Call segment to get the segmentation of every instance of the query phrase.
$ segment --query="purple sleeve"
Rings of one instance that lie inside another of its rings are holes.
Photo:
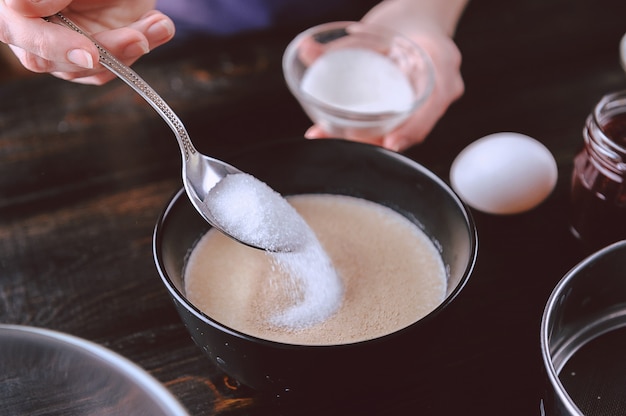
[[[309,22],[325,18],[334,12],[339,11],[353,10],[357,4],[361,9],[364,4],[368,4],[367,0],[245,0],[157,0],[157,9],[171,17],[177,25],[178,32],[198,32],[220,36],[226,36],[248,31],[261,30],[288,24],[294,25],[303,22]],[[351,20],[357,20],[361,18],[362,9],[346,17]]]

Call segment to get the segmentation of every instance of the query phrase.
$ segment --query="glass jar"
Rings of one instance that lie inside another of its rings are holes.
[[[583,131],[584,147],[574,160],[571,195],[572,211],[571,225],[573,233],[590,249],[595,250],[619,240],[626,239],[626,90],[604,96],[597,104],[592,112],[588,117]]]

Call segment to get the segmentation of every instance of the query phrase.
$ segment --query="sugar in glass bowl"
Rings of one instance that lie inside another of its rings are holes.
[[[422,48],[401,34],[373,25],[356,22],[332,22],[310,28],[295,37],[286,48],[283,58],[283,72],[288,87],[312,121],[317,124],[330,136],[351,139],[366,139],[380,137],[399,126],[430,96],[434,83],[433,67],[429,56]]]

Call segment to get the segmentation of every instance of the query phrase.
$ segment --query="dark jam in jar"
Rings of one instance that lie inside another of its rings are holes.
[[[611,118],[605,121],[601,127],[601,129],[607,137],[612,138],[613,141],[618,145],[626,148],[626,107],[625,112],[617,114]]]
[[[596,250],[618,240],[626,239],[626,91],[605,96],[598,104],[587,120],[584,131],[584,148],[575,158],[572,179],[572,231],[589,249]]]

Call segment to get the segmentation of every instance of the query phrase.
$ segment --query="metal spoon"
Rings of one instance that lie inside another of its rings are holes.
[[[173,131],[178,142],[182,156],[182,175],[184,187],[189,198],[196,209],[209,224],[234,239],[252,247],[269,250],[269,247],[260,247],[251,241],[241,237],[237,238],[222,227],[204,202],[207,195],[212,188],[225,177],[230,174],[244,173],[242,171],[220,160],[205,155],[198,152],[192,143],[186,130],[180,119],[163,99],[138,75],[130,68],[121,62],[91,36],[72,21],[60,13],[44,18],[49,22],[59,24],[75,31],[88,38],[99,49],[99,62],[105,67],[125,82],[147,101],[167,123]],[[292,251],[293,247],[288,241],[282,246],[273,245],[270,251]]]

